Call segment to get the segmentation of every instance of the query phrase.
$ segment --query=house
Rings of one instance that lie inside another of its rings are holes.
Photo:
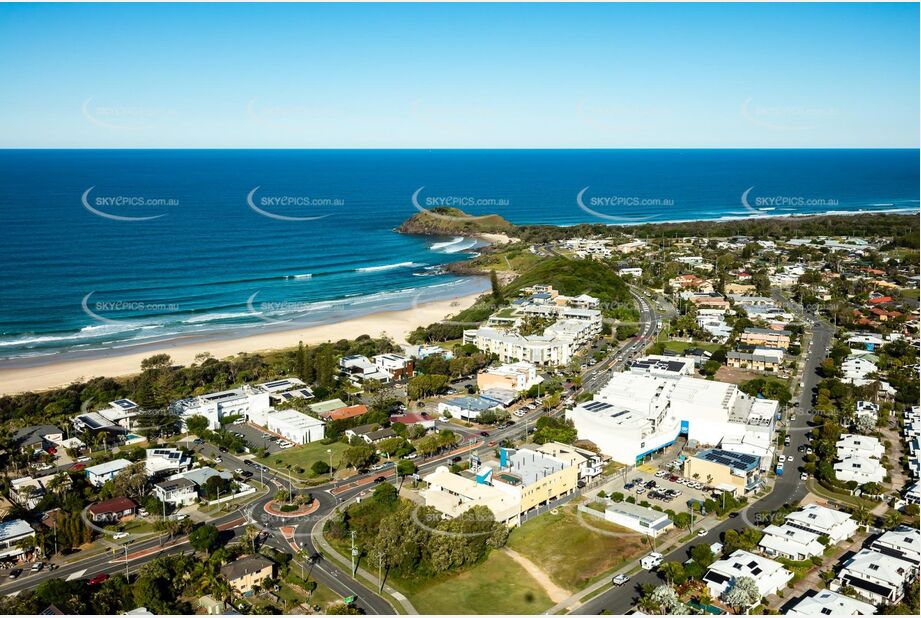
[[[838,616],[871,615],[876,614],[876,607],[870,604],[830,590],[821,590],[813,596],[804,596],[785,613],[789,616]]]
[[[303,381],[295,377],[287,377],[257,385],[257,388],[269,393],[270,397],[270,402],[275,402],[279,403],[296,399],[302,399],[306,400],[314,397],[312,389],[306,386]]]
[[[921,531],[907,526],[901,526],[895,530],[886,532],[872,542],[870,548],[883,554],[889,555],[914,564],[916,572],[921,564]]]
[[[869,549],[863,549],[846,561],[835,580],[831,581],[830,590],[838,591],[847,586],[853,588],[858,596],[874,604],[897,603],[903,598],[906,584],[914,578],[915,566],[910,562]]]
[[[192,466],[192,458],[183,451],[179,449],[171,448],[154,448],[152,449],[146,449],[145,470],[148,476],[172,474],[187,470]]]
[[[344,434],[348,439],[358,438],[369,444],[374,444],[390,438],[399,437],[391,428],[381,428],[375,424],[368,424],[345,430]]]
[[[857,524],[850,515],[816,504],[810,504],[795,512],[788,514],[785,520],[787,524],[820,535],[826,535],[832,544],[837,544],[852,536],[857,531]]]
[[[339,362],[340,370],[349,377],[350,381],[356,384],[360,383],[366,380],[375,380],[381,382],[388,382],[392,380],[391,374],[382,369],[369,359],[362,355],[349,355],[341,358]]]
[[[42,425],[36,425],[22,428],[14,432],[12,436],[12,441],[16,446],[24,451],[31,453],[37,451],[46,449],[63,440],[64,434],[62,430],[56,426],[44,424]]]
[[[477,375],[477,387],[482,391],[493,389],[502,389],[516,392],[528,390],[531,386],[542,383],[543,378],[537,375],[537,369],[533,364],[523,361],[501,365],[497,367],[491,367],[480,371]]]
[[[857,401],[855,413],[857,418],[867,418],[871,424],[875,426],[878,420],[879,406],[873,402],[867,401]]]
[[[793,577],[793,573],[789,571],[780,563],[744,550],[738,549],[727,558],[715,562],[711,565],[703,578],[712,596],[718,598],[731,589],[735,581],[742,577],[749,577],[756,582],[759,593],[762,598],[775,593],[784,587]]]
[[[713,486],[722,491],[728,491],[737,496],[743,496],[757,490],[763,483],[760,466],[760,457],[743,453],[737,453],[721,449],[712,448],[700,452],[685,460],[683,473],[686,478],[707,479],[707,484]]]
[[[879,459],[884,455],[885,451],[884,447],[877,438],[855,434],[842,434],[836,444],[836,450],[838,458],[843,459],[851,457],[861,457]]]
[[[740,343],[760,347],[780,348],[787,350],[790,346],[792,332],[785,330],[778,330],[755,328],[745,328],[739,338]]]
[[[278,434],[295,443],[303,445],[321,440],[325,437],[325,422],[294,410],[277,410],[267,415],[265,426],[269,431]]]
[[[255,587],[260,586],[268,579],[274,576],[274,562],[260,555],[243,556],[219,568],[221,574],[235,591],[245,596],[250,596],[253,592]]]
[[[628,276],[633,277],[639,279],[642,277],[642,268],[636,267],[623,267],[618,270],[618,275],[622,277]]]
[[[309,405],[308,408],[312,413],[322,418],[326,418],[326,415],[349,406],[338,398]]]
[[[363,404],[342,407],[318,413],[318,416],[324,420],[331,421],[343,420],[364,415],[368,412],[368,407]]]
[[[118,497],[94,504],[88,507],[87,511],[90,518],[94,523],[108,524],[120,521],[126,518],[133,518],[137,511],[138,506],[136,502],[126,497]]]
[[[24,539],[35,539],[35,531],[26,521],[19,519],[0,522],[0,558],[5,560],[14,559],[24,554],[26,552],[22,547]]]
[[[431,418],[425,413],[419,414],[407,413],[409,414],[398,415],[394,415],[390,417],[391,424],[414,425],[418,425],[427,430],[434,429],[435,425],[435,420]]]
[[[213,477],[218,476],[228,481],[232,481],[234,477],[229,471],[218,471],[211,467],[206,466],[192,469],[186,472],[175,475],[166,480],[170,480],[182,478],[193,482],[199,489],[203,488],[209,479]]]
[[[867,483],[883,483],[887,473],[885,468],[878,459],[861,456],[849,456],[838,462],[834,463],[834,468],[836,477],[839,481],[846,482],[855,482],[859,485],[863,485]]]
[[[744,295],[754,293],[756,290],[756,286],[750,284],[736,283],[727,283],[724,287],[724,291],[727,295],[734,294]]]
[[[803,560],[823,554],[825,547],[819,540],[820,535],[784,523],[783,526],[771,525],[763,530],[763,536],[758,545],[766,555],[773,557],[781,557],[793,560]]]
[[[131,467],[133,463],[125,459],[116,459],[111,461],[92,466],[85,469],[85,474],[89,483],[96,487],[100,487],[107,482],[113,479],[121,472]]]
[[[417,345],[407,345],[403,347],[405,353],[414,358],[419,359],[423,359],[428,357],[437,355],[449,360],[453,358],[453,353],[437,345],[427,344],[421,344]]]
[[[479,418],[480,414],[488,410],[495,410],[501,406],[495,401],[486,399],[481,397],[465,396],[438,403],[438,412],[443,415],[446,413],[453,417],[468,420],[475,420]]]
[[[174,479],[169,479],[153,485],[153,493],[161,502],[172,505],[179,506],[185,506],[194,503],[198,498],[198,492],[196,483],[186,478],[179,477]]]
[[[583,513],[602,517],[604,520],[654,538],[666,533],[674,527],[673,523],[664,512],[625,502],[615,502],[609,499],[604,499],[605,508],[603,512],[584,506],[580,506],[579,510]]]
[[[34,478],[29,476],[11,480],[9,494],[12,501],[26,509],[34,509],[47,493],[52,485],[58,484],[58,490],[67,490],[73,485],[70,476],[65,473],[56,473]]]
[[[414,375],[414,360],[400,354],[392,353],[387,353],[374,356],[371,359],[379,370],[389,375],[391,379],[397,381],[409,379]]]

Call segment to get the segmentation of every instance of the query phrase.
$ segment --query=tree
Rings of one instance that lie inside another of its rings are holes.
[[[658,568],[658,572],[663,576],[668,584],[682,583],[686,579],[685,570],[682,564],[678,562],[670,562],[663,562]]]
[[[312,473],[316,476],[321,476],[329,473],[330,467],[325,461],[321,460],[317,460],[311,465],[311,469]]]
[[[375,455],[372,447],[366,444],[359,444],[348,448],[343,453],[341,461],[344,466],[359,469],[365,467],[373,461]]]
[[[723,600],[729,605],[738,613],[743,611],[755,605],[760,599],[761,595],[756,582],[752,577],[743,576],[736,578],[731,588],[724,593]]]
[[[192,531],[189,537],[190,545],[197,551],[202,551],[210,554],[218,546],[220,533],[216,527],[210,524],[203,524]]]
[[[490,270],[490,279],[493,299],[496,305],[500,305],[504,304],[504,296],[500,282],[499,282],[497,274],[495,270]]]
[[[295,370],[296,374],[301,380],[306,382],[307,374],[307,359],[306,350],[304,346],[303,341],[299,341],[295,361]]]
[[[409,476],[416,473],[416,466],[413,461],[406,460],[402,460],[398,462],[396,469],[398,475],[402,477]]]
[[[189,433],[199,436],[205,435],[209,428],[209,421],[205,416],[195,415],[186,419],[186,427]]]

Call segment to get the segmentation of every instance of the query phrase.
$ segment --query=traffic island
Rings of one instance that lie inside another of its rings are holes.
[[[264,511],[273,516],[283,518],[293,518],[311,514],[318,510],[320,505],[319,500],[315,499],[306,504],[296,504],[275,500],[271,500],[264,505]]]

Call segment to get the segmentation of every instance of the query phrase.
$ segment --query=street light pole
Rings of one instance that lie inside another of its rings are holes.
[[[329,456],[330,462],[329,466],[330,470],[330,482],[333,482],[334,474],[333,470],[332,453],[332,449],[327,449],[327,452]]]
[[[352,576],[354,577],[357,569],[356,562],[356,558],[358,551],[355,545],[355,531],[352,531],[351,536],[351,548]]]

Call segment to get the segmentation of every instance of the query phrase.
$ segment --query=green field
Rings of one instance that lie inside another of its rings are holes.
[[[647,546],[641,543],[641,536],[608,536],[603,531],[626,533],[630,531],[589,515],[578,515],[574,504],[557,509],[557,514],[551,512],[532,519],[512,531],[508,543],[509,547],[525,556],[538,565],[556,584],[573,592],[584,587],[600,575],[607,573],[646,550]],[[580,524],[579,517],[585,525]]]
[[[483,563],[469,570],[423,588],[410,596],[413,605],[422,614],[540,614],[554,604],[529,574],[511,558],[494,550]]]
[[[668,341],[663,342],[665,349],[672,351],[679,354],[683,353],[685,349],[692,348],[699,348],[710,352],[714,352],[722,346],[720,344],[695,341],[690,342],[676,341]]]
[[[333,467],[338,469],[342,454],[349,446],[340,442],[325,444],[319,441],[305,445],[295,447],[277,452],[256,460],[261,463],[284,472],[290,471],[293,476],[300,479],[310,479],[314,477],[311,467],[315,461],[322,461],[329,464],[330,456],[327,452],[328,449],[332,450]],[[303,472],[297,471],[298,466]]]

